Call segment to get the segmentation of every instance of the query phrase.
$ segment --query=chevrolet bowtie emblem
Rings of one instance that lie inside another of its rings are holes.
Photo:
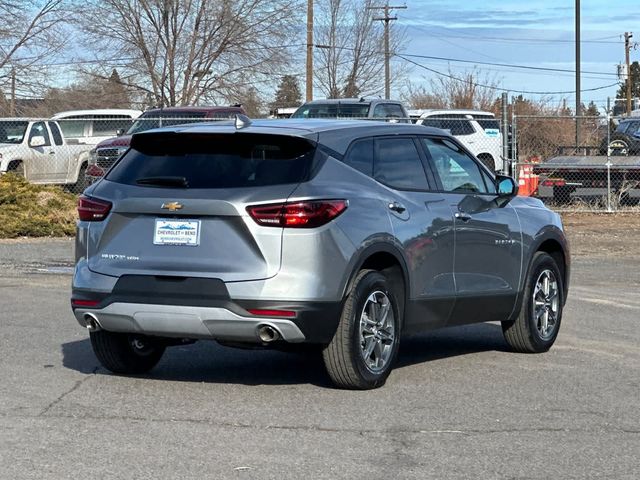
[[[183,208],[183,205],[177,202],[170,202],[168,203],[163,203],[161,207],[163,209],[167,209],[171,211],[174,211],[179,210]]]

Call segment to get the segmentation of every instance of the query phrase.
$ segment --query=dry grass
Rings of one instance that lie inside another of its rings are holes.
[[[58,187],[34,185],[27,182],[23,179],[11,174],[7,174],[0,177],[0,238],[35,237],[56,237],[69,236],[75,234],[76,208],[76,196],[66,192]]]
[[[570,242],[572,255],[609,256],[634,256],[640,254],[640,212],[618,212],[613,214],[601,213],[582,213],[573,212],[561,214],[566,231]]]

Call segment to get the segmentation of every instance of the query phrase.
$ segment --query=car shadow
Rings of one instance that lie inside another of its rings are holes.
[[[254,385],[279,385],[310,384],[323,387],[331,387],[331,383],[325,371],[319,350],[315,352],[285,352],[273,350],[246,350],[224,347],[214,342],[202,341],[195,344],[168,348],[160,363],[148,374],[134,377],[156,380]],[[510,351],[503,338],[500,326],[492,324],[478,324],[451,328],[403,339],[401,348],[395,368],[488,351]],[[62,344],[63,366],[84,374],[115,375],[100,366],[92,350],[89,339]]]

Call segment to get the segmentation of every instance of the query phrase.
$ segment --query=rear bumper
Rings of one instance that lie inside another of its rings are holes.
[[[248,317],[242,316],[222,307],[205,307],[126,303],[112,303],[105,307],[97,309],[87,308],[76,308],[73,313],[81,326],[93,329],[97,328],[115,332],[135,333],[159,336],[185,338],[215,339],[244,342],[260,342],[258,332],[261,327],[268,326],[277,331],[281,339],[287,342],[296,343],[305,341],[306,337],[295,323],[287,319]]]
[[[178,338],[194,338],[259,343],[258,328],[268,325],[277,331],[281,340],[293,343],[301,342],[326,344],[330,342],[337,328],[343,302],[315,301],[297,301],[253,299],[232,299],[224,283],[218,279],[183,277],[166,277],[135,275],[124,275],[118,279],[110,290],[94,290],[74,287],[72,291],[72,308],[77,321],[84,327],[91,327],[92,320],[101,328],[108,331],[144,334]],[[268,314],[264,311],[287,311],[289,315]],[[262,310],[254,315],[250,311]]]

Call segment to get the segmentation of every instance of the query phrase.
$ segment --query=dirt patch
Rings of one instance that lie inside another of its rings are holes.
[[[618,213],[614,214],[598,213],[562,213],[562,218],[570,243],[572,256],[636,256],[640,254],[640,213]]]

